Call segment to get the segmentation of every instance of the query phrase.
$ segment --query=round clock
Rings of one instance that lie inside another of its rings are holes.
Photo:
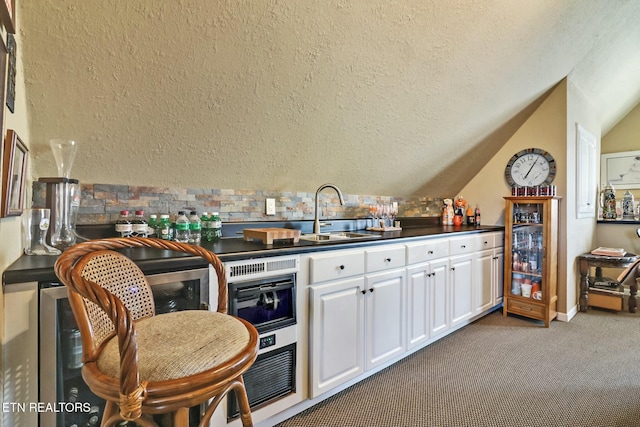
[[[547,152],[541,149],[535,148],[528,148],[517,153],[508,161],[505,171],[505,177],[510,186],[534,186],[544,184],[550,184],[554,179],[556,172],[556,163],[553,157]]]

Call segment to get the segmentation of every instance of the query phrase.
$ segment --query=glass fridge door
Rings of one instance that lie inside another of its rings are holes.
[[[40,351],[39,396],[40,402],[52,405],[50,410],[39,412],[41,426],[72,427],[100,426],[105,402],[92,393],[81,376],[82,360],[82,346],[79,332],[69,303],[66,287],[58,283],[40,283]],[[206,309],[208,305],[208,269],[149,276],[157,314],[194,309]],[[197,425],[203,409],[197,406],[191,409],[190,425]],[[118,426],[137,427],[135,422],[121,422]]]
[[[542,300],[543,294],[543,248],[544,236],[543,229],[544,203],[514,203],[513,209],[512,248],[512,268],[511,295],[534,300]]]

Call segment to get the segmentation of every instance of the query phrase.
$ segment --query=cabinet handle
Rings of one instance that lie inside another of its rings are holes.
[[[363,295],[366,294],[367,290],[366,292],[366,289],[362,290],[361,291],[361,292]]]
[[[369,290],[370,292],[374,292],[374,288],[370,288]]]
[[[431,250],[429,250],[428,253],[430,255],[432,255],[434,252]]]
[[[339,268],[340,270],[344,270],[345,268],[345,266],[344,265],[340,265]]]
[[[386,258],[385,261],[387,262],[391,262],[391,258]]]
[[[466,245],[461,245],[461,247],[462,249],[466,248]]]
[[[455,271],[455,267],[451,267],[451,271]]]

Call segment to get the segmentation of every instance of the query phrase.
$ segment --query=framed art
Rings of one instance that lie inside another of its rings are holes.
[[[598,193],[596,163],[596,139],[594,135],[589,132],[576,122],[576,209],[576,218],[588,218],[595,217],[596,211],[596,196]]]
[[[7,34],[8,65],[7,71],[6,94],[6,104],[11,113],[14,113],[16,80],[16,44],[15,37],[11,34]]]
[[[8,130],[4,143],[3,171],[2,176],[2,196],[1,217],[20,216],[23,210],[25,194],[27,165],[28,149],[14,130]]]
[[[8,34],[9,33],[15,34],[16,30],[15,25],[16,20],[15,17],[15,0],[0,0],[0,19],[6,30]]]
[[[616,189],[636,189],[640,188],[640,151],[629,151],[625,152],[601,154],[601,186],[611,184]]]

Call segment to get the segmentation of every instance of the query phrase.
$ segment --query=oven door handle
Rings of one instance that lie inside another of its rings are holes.
[[[235,294],[239,297],[243,297],[255,295],[262,292],[269,291],[277,291],[285,289],[292,289],[295,285],[293,281],[290,282],[270,285],[262,285],[257,287],[239,288],[235,289]]]

